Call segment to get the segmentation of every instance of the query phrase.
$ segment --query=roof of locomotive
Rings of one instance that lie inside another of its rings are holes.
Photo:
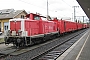
[[[24,17],[29,17],[31,15],[29,14],[33,14],[33,15],[41,17],[46,18],[45,16],[41,16],[40,14],[36,13],[37,14],[33,13],[32,13],[28,14]]]
[[[16,19],[11,19],[8,21],[35,21],[37,20],[32,20],[28,18],[27,19],[15,18]],[[54,22],[52,21],[46,20],[42,20],[42,21],[46,22],[44,21],[50,22]]]

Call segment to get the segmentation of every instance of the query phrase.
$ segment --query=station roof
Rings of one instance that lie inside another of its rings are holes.
[[[90,0],[77,0],[77,1],[86,14],[89,19],[90,17]]]
[[[8,9],[2,9],[4,10],[0,10],[0,19],[7,19],[14,18],[18,15],[23,12],[25,12],[26,15],[28,13],[24,10],[20,10]]]

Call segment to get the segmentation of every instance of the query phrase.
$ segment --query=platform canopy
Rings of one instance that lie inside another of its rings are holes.
[[[89,19],[90,17],[90,0],[77,0],[77,1],[86,14]]]

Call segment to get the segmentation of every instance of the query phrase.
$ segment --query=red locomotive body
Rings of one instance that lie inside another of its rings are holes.
[[[24,25],[25,29],[24,27],[25,31],[29,32],[28,33],[28,36],[36,35],[39,34],[39,21],[33,20],[26,20],[24,21]]]
[[[16,31],[16,32],[21,29],[21,21],[19,19],[19,22],[18,20],[16,24],[15,22],[17,21],[11,21],[10,24],[10,30],[14,31],[15,29]]]
[[[58,34],[57,27],[57,23],[53,21],[47,21],[49,20],[44,21],[40,18],[43,17],[36,14],[30,13],[32,14],[28,14],[27,17],[26,15],[27,19],[12,19],[9,21],[10,25],[9,29],[11,30],[7,31],[5,38],[5,44],[13,43],[15,45],[20,47],[21,46],[26,46],[41,42],[47,40],[52,36],[56,34]]]

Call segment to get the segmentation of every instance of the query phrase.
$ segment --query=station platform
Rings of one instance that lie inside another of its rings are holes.
[[[65,52],[59,57],[58,56],[57,60],[90,60],[90,28],[88,28],[88,29],[82,37],[76,42]]]

